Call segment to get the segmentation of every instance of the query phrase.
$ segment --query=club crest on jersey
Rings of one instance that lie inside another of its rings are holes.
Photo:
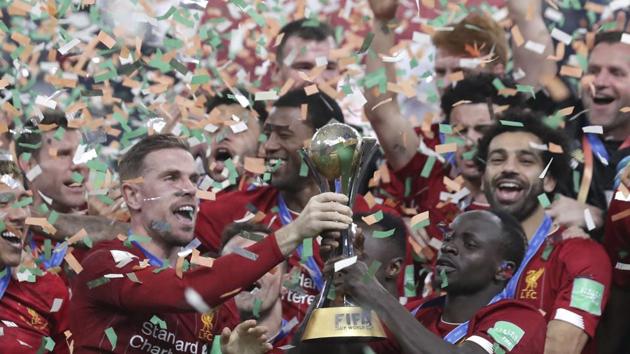
[[[214,325],[214,320],[215,314],[213,310],[208,312],[201,315],[202,327],[199,332],[199,339],[204,341],[211,342],[213,339],[214,335],[212,332]]]
[[[21,316],[24,321],[33,328],[39,330],[45,330],[48,326],[48,321],[43,318],[39,313],[32,309],[28,307],[26,307],[27,312],[30,317],[31,318],[27,319]]]
[[[544,268],[541,268],[537,270],[528,270],[525,279],[526,287],[521,290],[520,299],[532,299],[534,300],[538,298],[538,291],[537,293],[539,281],[542,276],[544,272]]]

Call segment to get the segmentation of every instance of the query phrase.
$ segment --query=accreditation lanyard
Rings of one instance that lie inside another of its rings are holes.
[[[163,260],[162,260],[143,247],[136,241],[132,241],[131,243],[140,250],[149,261],[149,265],[156,267],[163,267],[164,263]],[[128,235],[131,235],[131,231],[129,231]]]
[[[608,165],[610,159],[610,155],[606,149],[603,143],[596,134],[584,133],[582,140],[582,145],[584,156],[584,167],[583,176],[578,194],[577,200],[584,203],[586,201],[592,180],[594,167],[593,156],[596,155],[604,165]],[[630,147],[630,138],[628,136],[618,149],[621,150]],[[628,162],[624,159],[618,166],[617,172],[619,177],[619,165],[624,166]],[[616,186],[618,186],[618,178],[615,181]]]
[[[11,279],[11,268],[7,266],[5,266],[4,270],[4,274],[0,280],[0,300],[2,299],[6,290],[7,289]]]
[[[312,256],[309,256],[306,260],[306,264],[310,272],[309,272],[315,284],[316,287],[320,292],[323,288],[323,284],[324,284],[322,272],[320,271],[319,267]],[[283,226],[290,224],[293,220],[290,212],[281,194],[279,193],[277,198],[280,220]],[[297,251],[300,258],[302,258],[303,245],[299,245],[297,248]]]
[[[58,242],[52,251],[50,258],[46,258],[45,253],[40,254],[38,258],[45,269],[57,267],[61,265],[64,259],[68,249],[68,244],[65,242]],[[34,236],[31,232],[30,243],[31,249],[33,250],[37,249],[36,241],[35,243]]]
[[[528,246],[525,256],[519,268],[515,274],[510,280],[504,290],[498,294],[489,302],[488,306],[502,300],[514,298],[519,279],[524,270],[543,244],[552,226],[552,219],[546,214],[544,218],[535,234]],[[459,325],[447,334],[443,339],[449,343],[456,344],[464,337],[468,331],[469,325],[469,321],[466,322]],[[413,311],[414,314],[422,308],[437,305],[437,303],[426,302],[426,306],[422,305]]]

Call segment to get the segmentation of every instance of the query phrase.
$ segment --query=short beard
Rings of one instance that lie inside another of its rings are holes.
[[[507,206],[502,205],[496,201],[494,194],[491,192],[492,188],[489,183],[484,178],[483,183],[483,187],[485,195],[492,208],[511,214],[514,217],[520,222],[524,221],[534,213],[538,207],[539,202],[538,199],[538,195],[544,193],[544,187],[542,182],[535,183],[534,185],[531,185],[529,190],[525,194],[525,200],[521,203],[514,204]]]

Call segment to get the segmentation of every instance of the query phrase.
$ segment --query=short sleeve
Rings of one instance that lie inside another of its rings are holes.
[[[612,274],[609,260],[602,246],[593,240],[577,239],[567,240],[560,251],[559,257],[562,264],[562,272],[563,276],[562,283],[551,310],[550,319],[561,320],[572,324],[584,330],[590,337],[594,336],[596,328],[609,295]]]
[[[493,347],[498,344],[508,353],[543,353],[546,331],[546,322],[541,313],[531,306],[517,301],[503,301],[481,310],[470,323],[469,335],[464,341],[475,343],[491,354],[495,352]]]

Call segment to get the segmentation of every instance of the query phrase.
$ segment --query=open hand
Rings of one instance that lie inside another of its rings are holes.
[[[264,334],[267,332],[267,328],[263,326],[256,326],[256,320],[247,320],[236,326],[233,331],[226,327],[221,334],[221,351],[225,354],[262,354],[272,349],[272,345],[267,342],[268,337]]]

